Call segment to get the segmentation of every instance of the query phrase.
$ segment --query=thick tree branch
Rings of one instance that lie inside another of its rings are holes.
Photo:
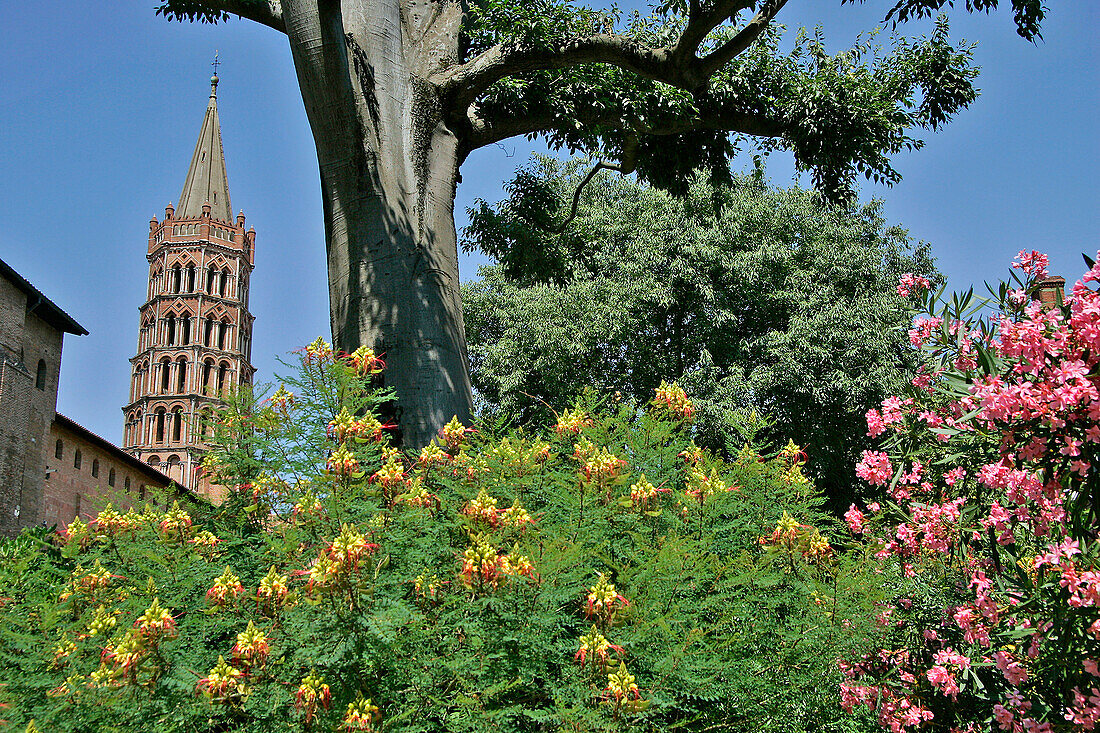
[[[647,47],[623,36],[610,34],[599,34],[565,42],[556,48],[524,49],[500,43],[466,63],[432,76],[429,81],[437,85],[445,97],[450,98],[458,110],[466,107],[480,94],[496,82],[509,76],[525,72],[568,68],[587,63],[606,63],[632,72],[646,78],[685,88],[686,81],[671,63],[668,49]]]
[[[689,8],[688,21],[672,52],[673,56],[679,64],[684,65],[694,61],[696,52],[704,38],[715,28],[738,13],[751,7],[754,3],[750,0],[720,0],[705,10],[698,1],[693,0]]]
[[[672,117],[641,127],[634,125],[627,131],[632,135],[670,135],[699,130],[720,130],[760,137],[778,137],[784,133],[783,126],[775,120],[751,113],[732,111],[710,110],[694,115],[683,115]],[[516,136],[550,132],[560,126],[563,114],[548,109],[522,116],[512,116],[498,120],[489,120],[471,111],[468,115],[460,160],[476,149]],[[615,109],[604,109],[591,111],[574,110],[568,116],[583,125],[623,129],[623,111]]]
[[[286,32],[282,11],[282,0],[203,0],[202,5],[216,11],[225,12],[265,25],[285,34]]]
[[[699,71],[707,79],[723,66],[748,48],[760,35],[779,11],[786,4],[787,0],[766,0],[754,17],[734,36],[702,59],[699,63]]]

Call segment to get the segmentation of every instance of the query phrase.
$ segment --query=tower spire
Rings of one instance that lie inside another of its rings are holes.
[[[218,113],[216,92],[219,79],[215,71],[219,62],[215,53],[214,67],[215,73],[210,79],[211,87],[208,105],[175,215],[178,219],[201,218],[203,204],[209,204],[212,218],[231,221],[231,208]]]

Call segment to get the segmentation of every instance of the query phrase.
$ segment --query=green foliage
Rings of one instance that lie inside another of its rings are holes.
[[[919,130],[934,130],[977,99],[971,44],[949,40],[946,14],[940,14],[932,32],[923,38],[893,37],[881,44],[875,31],[836,55],[827,54],[823,38],[800,31],[788,50],[781,47],[782,28],[775,18],[784,3],[663,0],[651,4],[649,13],[593,8],[566,0],[473,0],[463,6],[465,13],[454,59],[432,76],[440,84],[442,105],[455,104],[448,123],[465,152],[517,135],[544,136],[553,147],[620,162],[647,182],[666,190],[682,192],[696,168],[726,178],[730,159],[745,143],[792,151],[799,169],[811,172],[818,190],[836,202],[851,197],[857,176],[891,184],[901,178],[890,162],[896,153],[921,147]],[[218,22],[237,12],[280,27],[283,21],[264,0],[160,0],[156,12],[173,19]],[[896,0],[885,16],[895,27],[911,19],[929,17],[955,5],[947,0]],[[1011,0],[1018,32],[1029,41],[1039,37],[1045,8],[1039,0]],[[992,11],[999,0],[966,0],[967,12]],[[457,94],[445,89],[453,74],[478,78],[458,84]],[[344,21],[359,14],[344,10]]]
[[[11,724],[55,731],[168,731],[382,730],[390,731],[862,730],[868,719],[844,714],[837,706],[838,657],[860,654],[875,638],[869,620],[881,581],[863,571],[863,559],[828,545],[833,531],[795,447],[768,458],[747,447],[730,462],[693,447],[683,421],[692,409],[674,385],[665,385],[652,404],[581,402],[550,425],[503,433],[486,424],[474,432],[454,422],[419,455],[403,456],[390,447],[374,411],[388,397],[369,388],[380,363],[366,350],[341,358],[319,340],[302,352],[301,372],[264,402],[241,394],[217,418],[216,445],[203,465],[232,491],[226,502],[213,512],[105,509],[90,526],[75,521],[56,542],[37,531],[4,545],[0,576],[0,685]]]
[[[1041,39],[1040,26],[1047,10],[1043,0],[1010,0],[1017,28],[1017,34],[1028,40]],[[942,10],[945,5],[953,5],[952,0],[897,0],[885,18],[900,24],[914,18],[926,18]],[[966,9],[970,12],[989,12],[998,8],[999,0],[966,0]],[[842,0],[843,3],[852,3],[856,0]],[[857,0],[861,3],[867,0]]]
[[[852,466],[868,445],[864,413],[910,379],[917,362],[903,330],[910,324],[905,301],[895,290],[900,274],[935,272],[926,244],[914,246],[903,229],[885,225],[878,202],[852,211],[828,207],[812,191],[770,188],[754,177],[739,177],[729,186],[713,185],[697,174],[684,198],[675,198],[617,175],[598,175],[583,191],[575,220],[558,234],[578,178],[577,165],[542,159],[511,182],[507,199],[492,207],[480,201],[465,233],[464,247],[490,254],[500,265],[482,269],[481,280],[465,285],[463,296],[474,386],[487,412],[527,420],[569,400],[586,384],[644,401],[663,379],[678,379],[696,404],[695,438],[700,444],[732,454],[753,435],[779,442],[789,438],[808,448],[810,472],[839,508],[847,508],[856,484]]]

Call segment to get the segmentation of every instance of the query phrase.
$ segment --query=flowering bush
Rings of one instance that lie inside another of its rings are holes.
[[[49,731],[515,731],[711,730],[732,725],[768,730],[820,727],[849,730],[872,718],[840,711],[830,693],[841,680],[834,658],[865,651],[879,580],[829,541],[840,528],[818,512],[821,500],[800,469],[804,457],[794,445],[767,455],[750,445],[728,461],[692,445],[691,403],[671,384],[652,402],[577,403],[549,424],[506,431],[488,424],[473,430],[452,420],[431,445],[406,453],[394,447],[376,411],[389,396],[372,386],[382,363],[367,351],[341,356],[320,339],[302,351],[298,370],[267,401],[240,394],[214,419],[214,443],[203,468],[231,491],[221,507],[109,509],[50,538],[0,544],[0,702],[15,731],[35,723]],[[790,528],[777,546],[768,543],[778,523]]]
[[[1048,264],[1045,255],[1021,251],[1012,284],[1002,284],[987,300],[925,292],[909,339],[927,355],[927,365],[907,395],[889,398],[868,414],[868,433],[882,438],[882,451],[866,451],[855,471],[861,478],[885,490],[884,500],[861,508],[853,505],[845,516],[852,533],[866,538],[877,558],[900,569],[896,598],[882,608],[881,621],[891,638],[880,650],[844,662],[843,704],[849,709],[866,705],[892,732],[918,729],[989,730],[1035,733],[1067,729],[1092,730],[1100,723],[1100,426],[1100,297],[1093,283],[1100,281],[1100,268],[1087,259],[1090,269],[1066,297],[1044,302],[1039,297]],[[911,278],[901,286],[912,290],[926,285]]]

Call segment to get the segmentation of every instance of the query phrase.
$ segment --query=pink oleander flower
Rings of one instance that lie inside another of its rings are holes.
[[[864,530],[865,515],[853,503],[845,514],[844,518],[853,534],[862,534]]]
[[[1048,256],[1033,250],[1029,252],[1025,250],[1021,250],[1012,264],[1013,268],[1022,270],[1032,280],[1036,281],[1045,279],[1048,275],[1047,270],[1049,263]]]
[[[900,276],[897,288],[897,293],[903,297],[907,297],[914,292],[922,290],[928,290],[931,286],[929,280],[922,276],[918,276],[911,273],[905,273]]]
[[[882,486],[889,482],[893,474],[893,470],[888,456],[884,453],[875,451],[865,450],[862,454],[862,459],[856,467],[856,474],[860,478],[875,486]]]

